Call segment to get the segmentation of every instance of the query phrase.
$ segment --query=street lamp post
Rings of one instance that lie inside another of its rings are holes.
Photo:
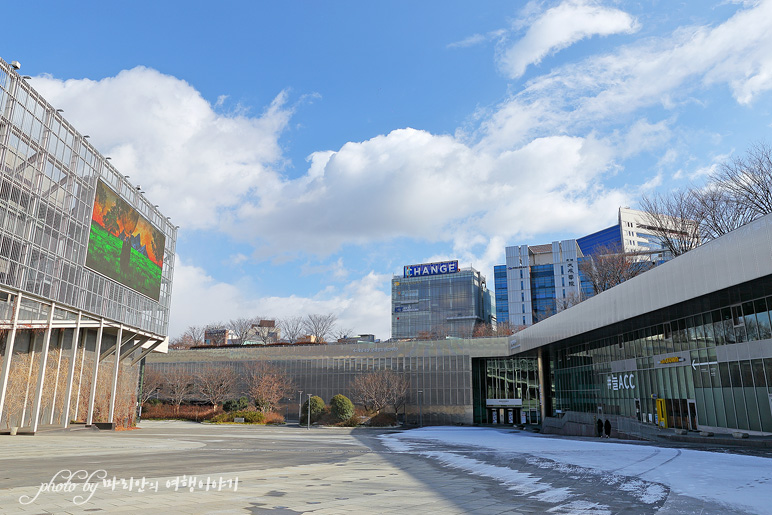
[[[423,427],[422,420],[422,407],[421,403],[422,399],[422,395],[423,391],[422,390],[418,390],[417,392],[418,396],[419,416],[419,427]]]
[[[299,426],[301,422],[302,408],[302,397],[303,391],[299,391],[299,417],[298,415],[299,424]]]
[[[308,417],[307,429],[310,430],[310,426],[311,410],[310,402],[311,394],[309,393],[307,394],[308,398],[308,405],[307,409]]]

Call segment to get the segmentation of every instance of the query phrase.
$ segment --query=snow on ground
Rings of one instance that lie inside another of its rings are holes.
[[[436,459],[446,465],[495,479],[509,488],[523,494],[531,493],[541,500],[556,502],[569,499],[572,493],[569,488],[554,489],[542,479],[510,468],[493,465],[471,458],[474,453],[456,451],[453,447],[477,448],[485,452],[519,454],[530,465],[561,470],[570,474],[573,469],[592,470],[608,484],[630,493],[642,502],[650,504],[661,502],[667,493],[661,485],[666,485],[671,491],[681,495],[703,499],[759,513],[772,513],[772,458],[718,453],[688,449],[664,448],[648,445],[573,439],[486,428],[433,427],[382,436],[383,443],[396,452],[412,452]],[[440,444],[441,451],[427,446],[428,441]],[[604,512],[603,506],[596,506],[592,513]]]

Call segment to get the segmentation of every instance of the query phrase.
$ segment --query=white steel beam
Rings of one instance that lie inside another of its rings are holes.
[[[11,330],[6,342],[5,354],[3,359],[2,372],[0,375],[0,421],[2,418],[6,395],[7,385],[10,373],[10,368],[13,356],[13,352],[17,330],[18,318],[22,296],[19,292],[16,296],[12,319]]]
[[[80,328],[82,313],[78,311],[78,315],[72,339],[69,369],[67,383],[64,400],[62,408],[61,425],[65,428],[69,427],[70,417],[70,407],[77,355],[78,346],[79,342]],[[85,347],[82,351],[85,352]]]
[[[121,354],[121,343],[123,335],[123,326],[121,325],[118,329],[118,333],[116,339],[116,343],[114,367],[111,389],[111,393],[110,402],[108,423],[114,423],[114,411],[117,392],[117,386]]]
[[[94,355],[94,362],[91,387],[89,397],[89,403],[87,415],[86,425],[90,427],[93,423],[94,405],[97,386],[98,373],[102,340],[104,328],[104,321],[103,317],[100,321],[100,325],[97,334],[96,345]]]
[[[32,434],[36,433],[39,423],[43,390],[44,386],[47,364],[48,352],[50,344],[50,340],[52,331],[52,323],[56,304],[52,302],[50,306],[48,322],[48,326],[45,333],[40,359],[38,379],[32,411],[30,424]]]

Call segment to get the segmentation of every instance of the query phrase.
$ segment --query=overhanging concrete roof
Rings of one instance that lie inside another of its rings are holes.
[[[772,274],[772,215],[767,215],[759,219],[676,258],[519,332],[510,339],[510,349],[513,354],[535,349],[544,345],[594,330],[701,296]]]

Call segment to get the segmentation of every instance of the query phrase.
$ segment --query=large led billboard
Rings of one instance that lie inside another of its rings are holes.
[[[166,236],[100,180],[98,180],[93,210],[86,262],[87,267],[155,300],[159,300],[165,241]]]

